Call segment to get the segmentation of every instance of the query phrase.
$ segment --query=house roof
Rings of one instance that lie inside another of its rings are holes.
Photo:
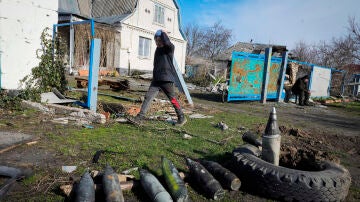
[[[58,11],[62,14],[73,14],[89,18],[97,18],[98,20],[101,18],[105,18],[104,21],[108,21],[109,17],[114,17],[113,20],[114,20],[116,16],[121,18],[126,14],[131,14],[135,9],[137,4],[137,0],[59,0],[59,7]]]
[[[108,24],[114,24],[119,23],[124,19],[130,15],[132,14],[122,14],[124,15],[119,15],[106,17],[102,17],[96,18],[95,16],[94,20],[97,22]]]
[[[137,4],[137,0],[93,0],[92,5],[92,16],[95,17],[103,17],[116,16],[120,16],[126,14],[130,14],[134,11]]]
[[[97,22],[109,24],[115,24],[120,22],[126,18],[133,13],[137,6],[138,0],[59,0],[59,8],[58,10],[60,14],[72,14],[88,18],[93,18]],[[186,37],[182,29],[181,24],[180,8],[177,0],[173,0],[175,6],[178,10],[178,18],[179,30],[185,41]]]
[[[81,15],[80,9],[79,8],[78,1],[76,0],[59,0],[58,3],[58,11],[59,13],[68,14],[72,14]]]
[[[217,56],[215,58],[216,60],[223,61],[231,61],[232,56],[232,52],[236,51],[237,52],[244,52],[257,54],[261,54],[265,52],[265,48],[272,47],[272,51],[274,56],[280,56],[282,52],[287,51],[286,46],[281,45],[265,44],[254,43],[238,42],[221,53]]]

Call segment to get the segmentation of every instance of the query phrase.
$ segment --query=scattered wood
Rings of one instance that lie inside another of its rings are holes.
[[[41,138],[36,138],[34,139],[33,139],[21,142],[20,143],[11,145],[5,148],[0,149],[0,154],[4,153],[5,152],[20,146],[25,145],[23,144],[30,145],[38,143],[36,142]]]
[[[118,79],[108,78],[104,78],[102,79],[98,79],[98,86],[107,85],[111,88],[115,90],[129,90],[129,81],[126,79],[122,79],[116,78]],[[86,88],[88,85],[88,77],[75,77],[75,79],[77,83],[77,87],[80,88]]]
[[[36,139],[35,141],[27,142],[26,145],[30,146],[38,143],[38,141]]]

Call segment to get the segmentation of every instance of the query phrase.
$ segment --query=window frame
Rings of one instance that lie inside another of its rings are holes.
[[[151,54],[151,47],[152,39],[151,39],[143,36],[139,36],[138,54],[138,56],[141,58],[150,58]]]
[[[165,7],[157,3],[155,3],[154,8],[154,17],[153,22],[161,25],[165,25]]]

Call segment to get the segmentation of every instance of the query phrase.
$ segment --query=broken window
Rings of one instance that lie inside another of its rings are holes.
[[[150,57],[150,51],[151,43],[151,39],[143,37],[140,36],[139,39],[139,50],[138,52],[139,56],[144,57]]]
[[[157,4],[155,4],[155,11],[154,22],[162,24],[164,24],[164,7],[161,6]]]

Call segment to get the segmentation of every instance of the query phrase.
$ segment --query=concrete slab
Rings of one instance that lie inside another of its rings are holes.
[[[42,93],[41,96],[41,102],[44,103],[58,104],[63,103],[71,103],[76,102],[76,100],[70,99],[65,99],[67,98],[63,99],[58,97],[55,93],[51,92],[46,92],[48,93]]]
[[[32,141],[34,138],[34,136],[26,134],[21,133],[9,132],[0,131],[0,153],[1,153],[10,149],[18,145],[28,142]]]

